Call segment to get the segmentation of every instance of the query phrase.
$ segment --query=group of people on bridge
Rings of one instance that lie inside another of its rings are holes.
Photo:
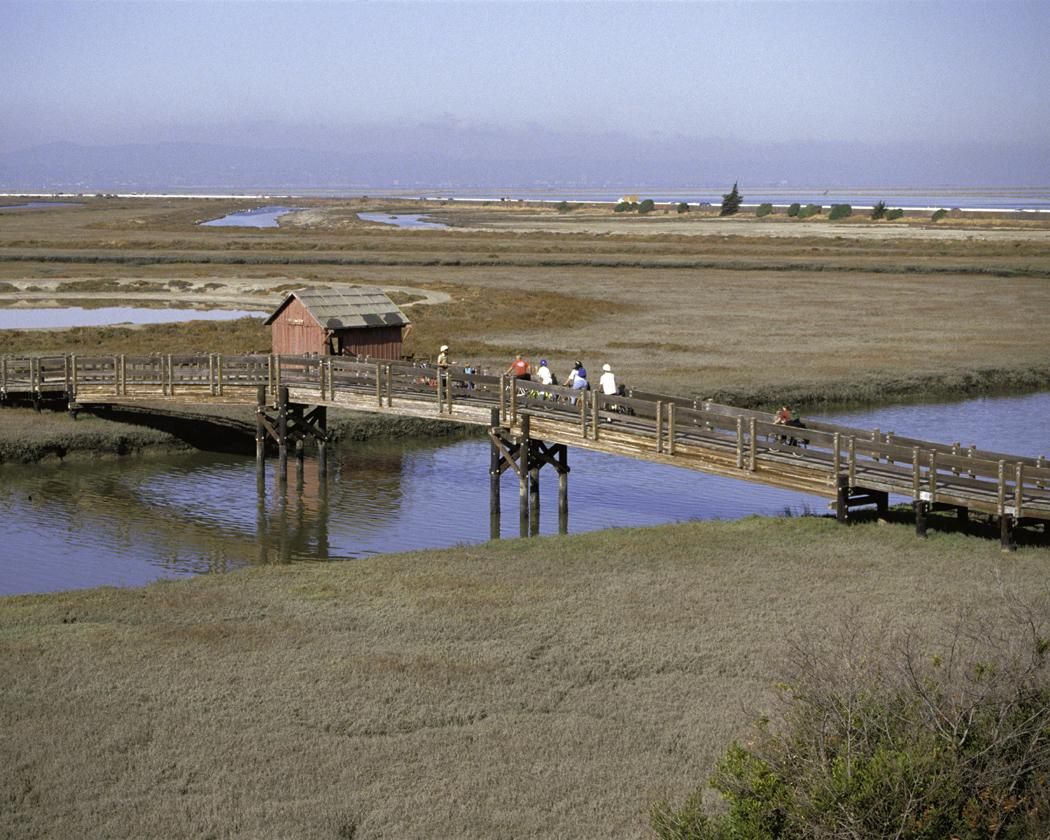
[[[576,360],[562,383],[551,369],[547,359],[541,359],[535,370],[522,354],[517,354],[514,360],[503,373],[513,379],[536,383],[537,387],[561,385],[574,390],[592,390],[587,370],[582,361]],[[598,387],[604,395],[623,395],[625,391],[624,386],[617,383],[615,374],[610,364],[604,363],[598,382]],[[436,367],[440,370],[447,370],[451,363],[449,355],[449,345],[441,345],[436,361]]]

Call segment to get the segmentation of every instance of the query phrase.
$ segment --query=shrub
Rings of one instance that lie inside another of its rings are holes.
[[[643,199],[637,207],[639,213],[644,214],[652,212],[655,208],[655,202],[651,199]]]
[[[680,809],[658,802],[651,811],[652,825],[660,837],[677,840],[726,840],[730,838],[897,837],[910,840],[1049,837],[1050,831],[1050,611],[1045,603],[1037,608],[1007,604],[992,618],[963,618],[938,639],[921,639],[914,630],[885,634],[880,626],[864,627],[851,618],[822,636],[815,634],[795,643],[787,660],[790,680],[780,686],[781,708],[772,719],[761,723],[747,747],[735,743],[723,756],[711,781],[729,805],[727,814],[705,814],[698,790]]]
[[[758,206],[755,212],[756,217],[763,217],[773,213],[773,205],[770,203],[763,203]]]
[[[567,201],[563,200],[558,204],[556,208],[559,213],[564,213],[568,212],[573,209]]]
[[[944,207],[933,212],[931,217],[931,221],[936,223],[941,219],[948,215],[948,211]]]
[[[835,204],[831,206],[828,218],[831,220],[836,220],[846,218],[852,215],[852,209],[851,205],[845,204]]]
[[[903,209],[899,208],[895,208],[886,211],[885,219],[890,220],[894,220],[899,219],[903,217],[904,213]]]
[[[885,202],[880,200],[872,209],[871,215],[871,219],[875,220],[882,219],[886,213],[886,206]]]
[[[795,217],[799,216],[801,207],[799,203],[791,203],[786,212],[788,217]]]
[[[631,204],[627,202],[620,202],[614,207],[614,212],[620,213],[625,212],[631,209]]]
[[[687,202],[681,202],[677,204],[676,209],[679,214],[690,212],[690,208]]]
[[[742,201],[742,197],[739,193],[737,187],[737,183],[735,182],[730,193],[724,194],[719,216],[725,216],[732,215],[738,212]]]
[[[808,218],[822,213],[823,209],[821,205],[808,204],[800,210],[798,214],[799,218]]]

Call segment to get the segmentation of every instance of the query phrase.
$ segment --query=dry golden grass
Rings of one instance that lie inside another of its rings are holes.
[[[619,219],[607,208],[588,207],[568,214],[521,205],[474,206],[386,201],[296,201],[309,209],[277,230],[199,228],[194,223],[252,203],[243,201],[90,199],[83,207],[0,217],[0,282],[18,288],[144,288],[191,282],[196,300],[253,288],[271,291],[318,283],[362,283],[444,290],[454,294],[448,305],[405,307],[418,326],[406,349],[420,357],[431,356],[442,342],[452,344],[459,360],[491,368],[504,367],[514,351],[549,358],[559,372],[579,356],[591,367],[610,361],[623,381],[641,389],[755,401],[792,397],[899,397],[951,390],[970,373],[974,389],[1044,387],[1050,380],[1050,342],[1043,322],[1050,307],[1050,226],[1033,223],[967,219],[930,224],[913,220],[890,227],[815,221],[805,236],[764,235],[767,228],[800,230],[795,220],[716,219],[706,215]],[[357,220],[361,210],[428,211],[458,226],[447,230],[398,230]],[[57,350],[103,345],[87,334],[61,333],[47,338]],[[211,328],[216,351],[236,351],[259,342],[224,337],[222,326]],[[4,350],[41,349],[43,340],[21,336],[4,342]],[[173,349],[202,349],[196,336],[162,335]],[[616,235],[594,232],[595,222],[618,224]]]
[[[487,544],[441,552],[380,557],[338,564],[267,567],[132,590],[111,589],[0,599],[0,764],[0,835],[13,836],[396,838],[473,837],[644,837],[647,807],[659,796],[679,800],[707,775],[719,753],[765,707],[788,633],[825,626],[844,609],[856,608],[862,618],[932,626],[997,597],[997,590],[1045,594],[1048,548],[1030,548],[1005,556],[992,541],[936,533],[923,542],[906,526],[867,524],[845,529],[827,520],[748,520]]]

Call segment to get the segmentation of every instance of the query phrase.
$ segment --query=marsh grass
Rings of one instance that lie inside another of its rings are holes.
[[[848,609],[886,625],[936,626],[970,606],[979,610],[999,590],[1045,592],[1048,549],[1027,548],[1006,557],[993,542],[937,533],[918,541],[909,527],[874,523],[845,529],[825,519],[802,518],[699,523],[502,543],[341,563],[266,567],[131,590],[108,589],[0,599],[0,722],[6,735],[0,742],[0,833],[22,837],[87,836],[374,838],[489,837],[645,837],[649,804],[661,797],[680,802],[711,769],[715,760],[769,703],[788,635]]]
[[[989,389],[1044,387],[1050,372],[1044,313],[1050,310],[1050,243],[1045,225],[978,219],[942,220],[936,227],[905,220],[868,239],[855,234],[872,226],[844,222],[832,236],[806,233],[791,237],[757,235],[762,220],[746,219],[710,226],[709,214],[633,220],[613,236],[591,231],[590,224],[615,214],[592,205],[562,215],[547,207],[307,200],[308,210],[277,230],[198,228],[194,223],[245,203],[186,200],[93,200],[74,212],[6,217],[0,236],[0,281],[24,286],[59,277],[64,287],[112,288],[117,281],[148,279],[162,285],[258,281],[271,290],[321,283],[369,283],[449,290],[454,301],[440,306],[405,306],[416,327],[406,352],[431,357],[442,342],[453,345],[459,359],[495,370],[516,352],[548,356],[559,372],[579,356],[590,366],[611,362],[622,382],[652,391],[698,396],[720,395],[750,404],[905,399],[920,394],[960,396]],[[113,352],[141,352],[145,346],[231,353],[268,347],[268,336],[245,325],[192,326],[175,332],[141,331],[0,335],[3,352],[113,347]],[[406,210],[431,212],[456,226],[439,232],[383,229],[356,221],[359,210]],[[538,219],[557,222],[557,232],[529,227]],[[810,229],[830,230],[835,223],[819,220]],[[778,228],[793,228],[795,220],[780,218]],[[186,292],[206,302],[205,288]]]

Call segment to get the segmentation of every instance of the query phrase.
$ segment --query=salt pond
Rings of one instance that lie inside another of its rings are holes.
[[[152,324],[199,320],[230,320],[245,317],[264,317],[265,313],[242,310],[202,310],[182,308],[110,307],[89,308],[71,307],[19,308],[0,308],[0,329],[29,329],[66,328],[82,326],[105,326],[123,324]]]

